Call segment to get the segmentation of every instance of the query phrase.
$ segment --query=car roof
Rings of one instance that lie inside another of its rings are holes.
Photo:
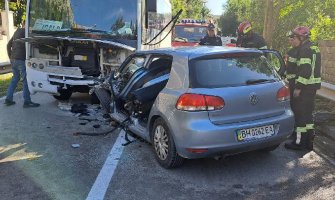
[[[262,53],[262,51],[257,49],[253,49],[234,47],[214,46],[197,46],[195,47],[173,47],[156,49],[152,50],[138,51],[138,53],[151,54],[162,54],[177,55],[181,56],[188,57],[191,59],[208,55],[222,54],[229,53]]]

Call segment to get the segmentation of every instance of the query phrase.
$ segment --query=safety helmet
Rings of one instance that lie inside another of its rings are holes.
[[[308,27],[304,26],[298,26],[292,30],[292,33],[295,35],[304,37],[308,38],[310,35],[310,29]]]
[[[243,21],[245,22],[240,23],[240,25],[239,25],[237,30],[238,34],[244,35],[251,31],[252,29],[251,23],[247,21]]]

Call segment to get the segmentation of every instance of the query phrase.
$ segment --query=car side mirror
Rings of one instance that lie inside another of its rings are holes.
[[[236,44],[238,42],[234,39],[232,39],[229,41],[233,44]]]

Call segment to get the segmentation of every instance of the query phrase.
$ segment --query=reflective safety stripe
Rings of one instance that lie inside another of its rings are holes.
[[[311,78],[307,79],[302,77],[298,77],[298,80],[297,78],[296,83],[298,82],[303,84],[305,85],[314,84],[321,83],[321,78]]]
[[[298,62],[297,61],[297,58],[289,57],[288,56],[288,61],[294,63]]]
[[[299,58],[301,59],[297,62],[298,66],[299,66],[303,64],[310,64],[311,65],[312,64],[312,60],[309,58]]]
[[[298,133],[297,131],[296,144],[300,144],[301,140],[301,133]]]
[[[294,74],[286,74],[286,78],[289,79],[293,79],[297,76]]]
[[[317,53],[321,52],[320,51],[318,47],[316,46],[311,46],[310,48],[316,52]]]
[[[314,124],[307,124],[306,127],[307,130],[313,130],[314,128]]]
[[[307,128],[305,127],[296,127],[296,132],[299,133],[306,133],[307,132]]]
[[[249,32],[252,28],[250,25],[248,28],[243,30],[243,32],[244,34]]]

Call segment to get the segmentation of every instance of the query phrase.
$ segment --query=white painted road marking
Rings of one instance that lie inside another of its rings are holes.
[[[123,142],[124,144],[125,131],[121,130],[117,139],[105,162],[99,174],[86,199],[87,200],[103,200],[111,180],[120,158],[124,149]]]

